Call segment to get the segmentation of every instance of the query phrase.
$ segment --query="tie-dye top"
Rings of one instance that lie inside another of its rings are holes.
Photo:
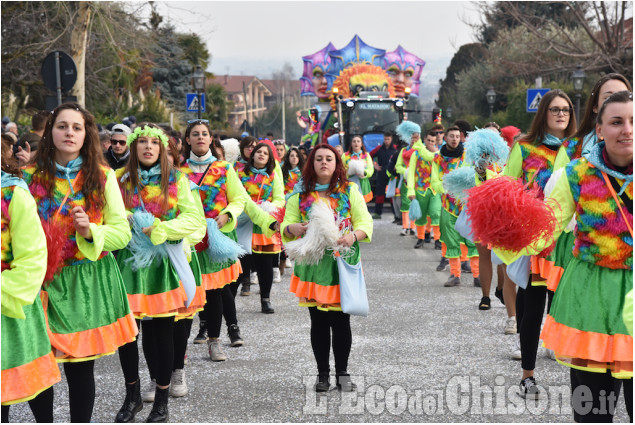
[[[430,186],[430,180],[432,169],[432,162],[423,160],[420,156],[418,152],[415,152],[414,157],[416,161],[415,174],[415,187],[416,191],[424,195],[426,191]],[[439,155],[436,153],[435,157]]]
[[[288,175],[284,177],[285,183],[285,195],[290,193],[292,192],[295,185],[299,180],[301,176],[301,172],[300,171],[296,172],[291,170],[288,173]]]
[[[8,210],[13,194],[14,186],[2,187],[1,210],[1,216],[0,220],[1,226],[1,270],[3,271],[10,268],[10,264],[13,260],[13,257],[11,245],[11,238],[9,226],[10,218]]]
[[[570,160],[573,160],[582,157],[582,142],[577,138],[571,138],[564,141],[562,145],[564,147],[567,154]]]
[[[551,176],[554,167],[554,163],[558,149],[554,150],[543,144],[537,145],[527,142],[518,142],[521,151],[522,159],[522,170],[523,172],[521,176],[523,184],[529,184],[533,187],[539,187],[540,198],[544,197],[543,191],[547,182]]]
[[[600,170],[590,165],[586,158],[581,158],[573,161],[565,169],[573,198],[576,204],[577,223],[576,228],[576,236],[573,255],[582,260],[603,267],[614,269],[633,269],[633,240],[616,203],[604,179]],[[633,216],[623,204],[622,209],[629,223],[633,223]],[[633,200],[633,184],[630,183],[624,193]],[[620,185],[624,183],[623,179],[618,181]]]
[[[88,216],[90,222],[99,225],[103,224],[103,216],[102,211],[92,204],[88,209],[86,205],[86,200],[81,190],[85,176],[81,171],[72,177],[75,189],[73,194],[69,181],[63,177],[56,176],[52,199],[48,197],[46,186],[33,174],[37,171],[35,166],[31,166],[23,170],[23,178],[28,185],[30,191],[36,202],[39,218],[44,221],[54,219],[62,226],[68,236],[63,250],[64,266],[73,266],[92,262],[79,251],[76,240],[76,230],[73,224],[73,219],[70,213],[73,208],[77,206],[82,207]],[[105,188],[107,172],[111,169],[101,165],[101,177]],[[69,196],[58,215],[56,213],[68,192]],[[108,252],[104,251],[100,254],[99,259],[103,258]]]
[[[224,161],[214,161],[211,165],[203,181],[198,185],[204,173],[194,173],[189,166],[183,166],[181,170],[190,180],[199,186],[199,192],[206,218],[215,218],[228,206],[227,187],[227,176],[231,163]]]
[[[436,155],[433,161],[435,167],[437,167],[438,176],[441,181],[443,180],[443,176],[453,170],[457,169],[463,164],[465,157],[465,151],[460,157],[446,157],[441,154]],[[462,209],[462,205],[459,200],[455,198],[447,192],[444,192],[441,197],[443,208],[451,214],[458,217]]]
[[[358,154],[352,154],[348,152],[345,152],[342,156],[342,158],[343,164],[346,169],[348,169],[348,165],[351,159],[355,159],[364,161],[364,164],[366,164],[367,160],[370,156],[367,152],[360,152],[358,156]]]
[[[266,176],[261,174],[255,174],[247,171],[247,167],[244,168],[237,172],[238,176],[246,191],[254,202],[259,203],[266,201],[273,202],[273,182],[276,176],[276,172],[272,172],[270,176]]]
[[[163,221],[171,220],[177,217],[179,213],[177,204],[178,202],[178,181],[182,173],[177,170],[171,170],[170,173],[168,187],[168,205],[167,210],[164,210],[163,203],[163,198],[161,188],[161,176],[157,175],[149,178],[148,184],[142,185],[141,189],[135,189],[132,199],[131,205],[126,205],[126,210],[134,212],[144,210],[151,213],[156,217]],[[130,186],[130,182],[127,178],[123,183],[119,181],[120,188],[125,202],[126,196],[126,191]],[[141,201],[139,198],[139,192],[141,195]]]
[[[337,191],[328,195],[327,199],[331,208],[334,212],[334,219],[336,220],[343,219],[340,225],[340,231],[345,229],[345,233],[349,233],[352,229],[351,218],[351,213],[350,192],[351,184],[347,182],[346,186],[342,186],[338,187]],[[307,221],[312,204],[320,199],[317,191],[313,191],[308,193],[301,193],[299,196],[299,206],[301,218],[303,222]]]

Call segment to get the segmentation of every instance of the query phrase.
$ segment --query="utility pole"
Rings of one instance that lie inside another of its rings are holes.
[[[282,89],[282,139],[286,140],[286,121],[285,114],[286,110],[285,91],[285,87],[283,84]]]

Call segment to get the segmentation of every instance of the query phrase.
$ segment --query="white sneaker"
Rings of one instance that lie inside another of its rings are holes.
[[[504,334],[508,335],[512,335],[517,333],[517,327],[516,318],[517,317],[513,316],[506,320],[506,322],[504,330]]]
[[[280,269],[278,268],[273,268],[273,283],[280,283],[281,281],[281,276]]]
[[[169,393],[172,397],[182,397],[188,394],[188,389],[184,373],[184,369],[177,369],[172,372],[171,381]]]
[[[294,266],[292,262],[288,257],[285,261],[285,267],[288,268],[293,268],[293,266]]]
[[[407,229],[402,229],[400,233],[401,236],[405,236],[409,234],[409,230]]]
[[[253,284],[258,284],[258,277],[256,272],[251,272],[250,275],[250,283]]]
[[[521,360],[522,356],[520,344],[520,340],[521,339],[517,338],[514,345],[512,347],[512,351],[510,355],[511,359],[514,360]]]
[[[223,350],[219,339],[218,338],[214,339],[209,339],[207,342],[209,355],[212,361],[223,361],[227,360],[227,357]]]
[[[148,385],[142,392],[142,400],[145,402],[154,402],[156,389],[156,382],[155,380],[151,380],[151,381]]]

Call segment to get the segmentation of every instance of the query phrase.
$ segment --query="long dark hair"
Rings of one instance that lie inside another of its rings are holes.
[[[271,146],[268,144],[263,142],[259,142],[254,148],[250,157],[248,161],[248,166],[246,170],[244,170],[248,173],[252,173],[250,169],[252,167],[256,168],[254,162],[254,155],[260,148],[265,147],[267,148],[269,156],[268,160],[265,166],[266,171],[270,176],[274,170],[275,166],[275,160]]]
[[[243,160],[247,160],[244,155],[244,150],[248,147],[253,143],[258,143],[258,139],[252,136],[247,136],[242,139],[241,140],[239,144],[240,156]]]
[[[559,89],[555,89],[546,93],[540,101],[536,115],[533,120],[529,131],[524,137],[521,137],[519,141],[529,142],[535,145],[541,144],[547,132],[547,114],[551,112],[548,111],[549,106],[555,97],[560,97],[566,100],[570,109],[569,122],[564,132],[565,139],[569,137],[575,132],[576,126],[575,114],[573,112],[573,105],[570,99],[566,93]]]
[[[138,138],[143,135],[143,132],[133,140],[129,147],[130,155],[129,161],[125,168],[124,174],[128,173],[128,180],[131,184],[125,187],[124,200],[126,207],[131,207],[135,189],[141,189],[140,185],[138,169],[140,165],[138,154],[137,152]],[[162,207],[165,212],[169,207],[169,178],[172,168],[167,157],[167,149],[161,141],[159,144],[160,148],[159,159],[161,171],[161,181]],[[162,130],[165,135],[165,130],[155,124],[145,122],[137,126],[142,129],[146,127]]]
[[[201,120],[197,120],[188,124],[185,133],[184,137],[183,150],[185,161],[190,157],[191,147],[187,140],[190,136],[192,129],[196,126],[200,125],[204,125],[208,130],[211,140],[210,149],[212,153],[216,158],[220,158],[224,151],[220,142],[216,139],[212,137],[212,132],[208,122]]]
[[[598,115],[594,110],[598,105],[598,100],[601,88],[607,81],[614,80],[622,81],[627,87],[628,91],[632,91],[632,88],[628,80],[623,75],[616,73],[610,73],[601,77],[596,83],[587,102],[584,115],[574,136],[575,137],[581,140],[590,132],[595,130],[595,126]]]
[[[348,181],[343,163],[335,148],[327,144],[321,144],[314,147],[308,157],[306,163],[302,172],[303,184],[305,192],[310,192],[314,190],[317,183],[317,176],[314,164],[316,153],[319,150],[325,149],[330,151],[335,155],[336,166],[329,185],[328,191],[332,193],[336,191],[337,188],[343,186]]]
[[[57,117],[63,110],[76,110],[82,114],[84,121],[85,137],[80,152],[83,162],[81,168],[83,175],[83,182],[81,191],[85,198],[87,207],[95,206],[100,209],[105,203],[104,193],[105,189],[104,171],[101,166],[107,166],[102,151],[95,119],[93,115],[76,103],[65,103],[55,108],[48,118],[43,135],[38,144],[37,152],[34,160],[37,170],[41,172],[41,182],[47,190],[48,197],[52,199],[54,190],[56,169],[55,154],[56,150],[53,139],[52,132]]]
[[[22,177],[22,173],[19,167],[18,162],[12,153],[12,143],[9,138],[3,134],[1,138],[1,145],[2,149],[1,156],[1,170],[7,173],[14,175],[18,177]]]
[[[282,171],[284,178],[288,178],[289,174],[289,171],[293,168],[290,163],[289,159],[291,152],[295,152],[298,157],[299,161],[297,167],[298,169],[303,170],[304,164],[304,159],[297,147],[293,146],[288,149],[285,155],[283,160],[284,162],[282,166]]]
[[[361,139],[362,143],[361,144],[361,152],[366,153],[367,151],[364,145],[363,140],[363,136],[358,134],[356,134],[351,136],[351,143],[350,143],[348,151],[347,151],[349,154],[353,152],[352,143],[353,138],[357,137]]]

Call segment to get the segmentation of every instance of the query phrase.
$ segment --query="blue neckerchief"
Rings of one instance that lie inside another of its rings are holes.
[[[299,175],[300,171],[299,169],[296,165],[296,167],[288,171],[291,172],[298,173]]]
[[[153,166],[148,170],[144,170],[140,168],[138,170],[139,178],[142,185],[147,185],[152,177],[161,175],[161,169],[160,162],[159,162]]]
[[[2,170],[1,173],[1,188],[12,186],[17,186],[29,191],[29,188],[24,180],[14,175],[7,173]]]
[[[213,154],[210,154],[210,157],[206,159],[200,161],[192,159],[192,158],[187,159],[187,163],[200,166],[203,165],[207,165],[218,160],[217,159]]]
[[[248,163],[248,161],[242,158],[240,158],[236,161],[238,162],[246,164]]]
[[[361,158],[362,151],[361,153],[361,151],[359,152],[351,152],[350,154],[351,160],[354,157]]]
[[[567,139],[566,137],[561,139],[560,139],[553,135],[548,133],[546,133],[542,141],[542,143],[548,146],[554,147],[558,147],[562,145],[563,141]]]
[[[604,163],[602,152],[605,147],[605,141],[600,141],[602,142],[598,143],[592,148],[587,157],[588,162],[600,170],[609,175],[617,179],[625,180],[620,189],[618,195],[622,194],[629,184],[631,184],[633,180],[632,174],[626,175],[610,168]]]
[[[298,182],[295,184],[291,193],[285,196],[285,200],[287,200],[292,196],[298,193],[304,193],[304,189],[303,180],[301,177]],[[330,183],[328,184],[318,184],[316,183],[314,190],[315,191],[326,191],[330,187]]]
[[[254,167],[250,167],[250,171],[254,174],[258,175],[259,174],[264,176],[265,177],[269,177],[269,175],[266,170],[265,168],[261,169],[257,169]]]
[[[76,159],[69,161],[66,166],[62,166],[55,162],[56,168],[56,176],[66,178],[70,185],[72,194],[75,194],[73,186],[72,181],[80,170],[83,162],[82,156],[78,156]]]
[[[596,144],[597,144],[597,135],[593,129],[590,133],[585,136],[584,137],[582,143],[582,149],[581,153],[583,157],[588,157],[588,155]]]

